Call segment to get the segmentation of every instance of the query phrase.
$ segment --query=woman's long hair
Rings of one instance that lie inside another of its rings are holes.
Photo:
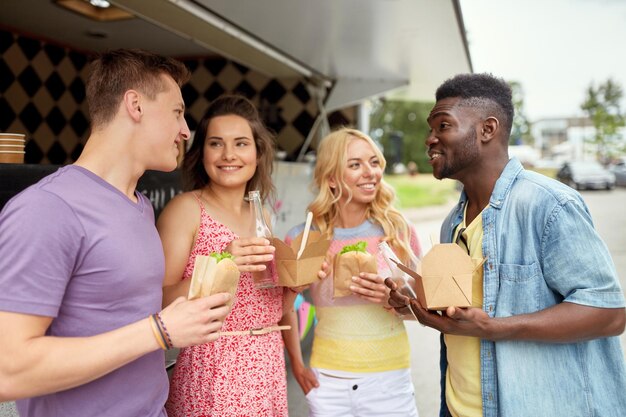
[[[348,193],[348,204],[352,197],[351,191],[344,180],[344,173],[347,168],[347,147],[351,140],[364,140],[370,145],[380,162],[380,166],[384,170],[386,161],[381,151],[371,138],[358,130],[346,128],[342,128],[325,137],[320,143],[317,150],[317,160],[314,172],[314,179],[313,186],[317,195],[309,206],[309,210],[313,213],[313,218],[323,236],[327,238],[331,238],[340,213],[340,198],[344,192]],[[385,239],[403,263],[415,261],[416,259],[410,247],[410,230],[404,217],[392,204],[395,199],[395,190],[381,178],[378,190],[374,199],[367,208],[366,217],[383,228]],[[331,179],[335,179],[336,187],[333,191],[330,186]]]
[[[219,116],[234,115],[241,117],[247,121],[252,131],[257,153],[257,167],[255,173],[246,186],[245,195],[252,190],[259,190],[263,201],[274,198],[275,190],[271,176],[273,168],[274,150],[274,137],[264,125],[256,108],[252,102],[243,96],[235,95],[223,95],[214,100],[208,107],[207,111],[199,123],[193,141],[184,158],[182,168],[184,187],[187,191],[201,188],[209,184],[210,180],[203,163],[204,148],[208,127],[212,119]]]

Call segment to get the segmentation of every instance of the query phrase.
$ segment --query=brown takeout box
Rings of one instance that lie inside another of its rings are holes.
[[[341,297],[348,296],[353,294],[349,287],[353,285],[352,276],[359,276],[359,273],[364,272],[377,274],[377,258],[368,252],[352,251],[335,255],[333,272],[334,278],[334,297]]]
[[[299,250],[303,234],[298,235],[292,242],[290,246],[285,243],[281,240],[275,237],[270,238],[272,245],[276,248],[275,257],[278,273],[280,286],[291,287],[296,287],[310,284],[318,280],[318,273],[324,260],[330,244],[330,240],[326,239],[321,239],[321,234],[317,231],[310,230],[305,248],[300,258],[296,258]]]
[[[430,310],[444,310],[449,306],[462,307],[471,307],[472,295],[472,280],[474,271],[484,263],[484,259],[473,259],[457,244],[449,243],[447,244],[436,244],[423,258],[416,272],[410,269],[401,263],[397,263],[398,267],[415,279],[415,292],[421,305]]]

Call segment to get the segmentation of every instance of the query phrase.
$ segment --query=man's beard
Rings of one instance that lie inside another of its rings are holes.
[[[476,143],[477,135],[476,131],[473,127],[466,137],[462,140],[460,148],[454,154],[454,158],[451,162],[446,156],[445,162],[440,173],[440,178],[453,178],[458,172],[471,165],[479,156],[479,150]]]

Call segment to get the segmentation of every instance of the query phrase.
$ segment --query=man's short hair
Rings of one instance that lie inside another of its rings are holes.
[[[86,88],[86,95],[92,128],[104,126],[114,118],[125,92],[134,89],[144,94],[150,99],[154,99],[156,95],[167,88],[162,77],[163,74],[171,76],[179,86],[188,81],[190,74],[185,65],[175,59],[136,49],[119,49],[105,52],[95,57],[91,64],[91,69]]]
[[[510,134],[512,126],[514,114],[514,109],[512,101],[512,92],[508,83],[501,78],[496,77],[490,74],[485,73],[481,74],[460,74],[446,80],[436,91],[436,101],[447,98],[456,97],[460,97],[463,105],[474,107],[483,108],[494,116],[499,119],[507,134],[507,141]]]

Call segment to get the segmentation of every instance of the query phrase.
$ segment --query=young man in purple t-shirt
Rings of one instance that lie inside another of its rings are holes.
[[[161,243],[154,225],[154,213],[148,200],[135,190],[138,179],[147,170],[171,171],[176,168],[179,141],[189,138],[180,86],[188,79],[188,70],[178,61],[137,50],[118,50],[104,53],[94,61],[87,85],[87,97],[92,124],[91,134],[81,155],[75,164],[64,167],[22,192],[7,204],[0,215],[0,401],[16,400],[20,416],[70,417],[75,416],[165,416],[164,405],[169,390],[162,348],[181,347],[210,342],[216,339],[228,309],[225,304],[230,295],[220,294],[192,301],[180,298],[161,311],[162,285],[164,261]]]

